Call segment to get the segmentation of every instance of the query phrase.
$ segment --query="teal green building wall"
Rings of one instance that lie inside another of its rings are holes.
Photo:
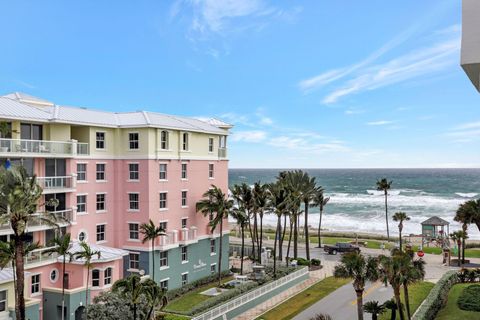
[[[40,319],[39,314],[40,316],[40,311],[39,307],[40,305],[41,304],[37,303],[26,307],[25,314],[27,320],[38,320]],[[9,316],[14,320],[16,319],[15,310],[11,310],[9,313]]]
[[[58,313],[58,307],[62,307],[62,295],[60,292],[56,292],[44,291],[43,294],[44,303],[43,306],[43,320],[61,320],[61,314]],[[85,290],[84,290],[71,294],[65,294],[66,320],[75,320],[75,311],[81,306],[85,306],[86,302]]]

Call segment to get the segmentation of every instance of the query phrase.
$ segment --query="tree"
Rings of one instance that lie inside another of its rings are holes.
[[[86,300],[85,304],[86,314],[88,314],[89,296],[90,274],[90,270],[92,265],[91,261],[96,255],[99,260],[101,256],[101,251],[94,250],[85,242],[80,242],[81,251],[76,252],[70,255],[71,259],[79,260],[83,260],[84,264],[87,268],[87,272],[86,295]]]
[[[317,237],[318,235],[318,247],[321,248],[321,231],[322,219],[324,208],[328,203],[330,201],[330,197],[325,197],[323,188],[319,188],[317,191],[315,196],[313,200],[314,204],[314,206],[318,206],[319,208],[320,214],[319,219],[318,232]]]
[[[62,320],[64,320],[65,316],[65,295],[66,273],[66,256],[70,256],[71,242],[71,236],[69,232],[65,234],[60,236],[55,236],[51,243],[52,248],[46,250],[46,254],[57,254],[62,257]]]
[[[146,287],[142,285],[140,276],[136,274],[132,274],[126,278],[117,280],[112,287],[112,291],[117,292],[124,297],[129,299],[129,303],[133,311],[133,320],[137,320],[137,306]]]
[[[386,219],[387,237],[388,242],[389,240],[389,233],[388,214],[388,200],[387,202],[388,196],[388,190],[390,190],[391,189],[392,181],[389,181],[385,178],[380,179],[382,180],[377,180],[376,185],[378,191],[382,191],[384,192],[385,202],[385,215]]]
[[[411,313],[409,297],[409,292],[408,288],[410,284],[423,280],[425,276],[425,262],[421,259],[417,260],[413,260],[413,258],[406,253],[402,252],[398,254],[402,254],[408,257],[411,263],[406,262],[403,266],[402,270],[403,280],[403,284],[405,304],[407,313],[407,316],[409,320],[411,319]]]
[[[88,307],[87,320],[118,320],[133,319],[133,312],[132,307],[129,302],[130,301],[129,296],[110,290],[101,293],[93,299],[93,303]],[[137,317],[144,320],[150,309],[146,297],[142,296],[137,307]]]
[[[285,182],[289,191],[290,201],[290,215],[291,223],[293,230],[293,243],[294,259],[298,258],[298,237],[299,217],[302,212],[300,209],[302,202],[302,195],[301,191],[303,182],[299,170],[294,171],[289,171],[285,173]]]
[[[241,231],[241,249],[240,258],[241,256],[240,274],[243,275],[244,256],[245,240],[245,228],[248,222],[247,216],[244,210],[240,207],[241,208],[236,208],[232,210],[231,209],[230,216],[234,219],[235,219],[237,226],[239,226]]]
[[[276,268],[277,246],[277,242],[279,242],[279,251],[281,251],[282,242],[281,239],[282,228],[281,223],[281,218],[285,213],[288,207],[288,195],[287,191],[279,180],[275,183],[273,183],[268,186],[269,190],[269,197],[270,195],[269,203],[270,209],[277,217],[277,225],[275,234],[274,245],[274,269],[274,277],[276,277]],[[279,260],[282,260],[281,254],[280,256]]]
[[[10,224],[13,231],[11,238],[14,240],[15,248],[14,258],[16,278],[15,313],[18,320],[25,320],[25,300],[24,295],[25,281],[24,264],[26,237],[26,231],[28,223],[39,220],[55,227],[58,220],[55,215],[48,213],[37,215],[37,209],[42,193],[42,188],[37,184],[35,176],[29,177],[24,167],[20,166],[14,166],[10,169],[0,168],[0,224]],[[50,205],[56,206],[55,202],[51,201]]]
[[[305,172],[300,170],[295,173],[300,177],[298,177],[300,181],[301,187],[300,191],[301,195],[301,199],[304,205],[304,230],[305,238],[306,256],[307,260],[310,260],[309,230],[308,220],[309,208],[316,195],[318,191],[318,187],[316,185],[315,177],[311,177]]]
[[[394,221],[400,223],[398,224],[399,234],[399,244],[400,252],[402,249],[402,240],[403,222],[405,221],[409,221],[410,219],[410,217],[404,212],[397,212],[393,215],[393,219]]]
[[[196,203],[196,210],[204,215],[212,218],[209,224],[212,234],[218,226],[220,230],[218,264],[218,285],[221,286],[221,267],[223,251],[222,253],[223,233],[223,223],[225,219],[227,219],[233,207],[233,200],[227,198],[221,189],[214,185],[211,186],[213,187],[203,194],[204,199],[203,199]]]
[[[454,220],[462,223],[462,230],[467,234],[467,229],[469,224],[474,223],[476,224],[478,229],[480,230],[480,199],[476,200],[470,200],[460,205],[456,212]],[[465,237],[462,241],[462,263],[465,264]]]
[[[146,299],[150,308],[147,315],[145,319],[150,320],[153,314],[153,319],[155,319],[154,311],[157,306],[161,305],[160,309],[165,308],[168,303],[168,300],[166,296],[166,289],[162,289],[153,279],[148,279],[141,283],[143,288],[142,292]]]
[[[387,300],[384,304],[384,306],[385,308],[390,310],[391,312],[391,320],[396,320],[397,306],[395,299],[391,298],[393,299]]]
[[[253,260],[255,260],[256,247],[255,244],[256,240],[255,235],[252,229],[251,222],[253,211],[253,194],[251,189],[245,182],[240,185],[234,185],[232,192],[233,197],[237,203],[238,207],[244,210],[246,217],[247,221],[246,225],[248,229],[252,243]]]
[[[353,278],[353,286],[356,293],[357,301],[357,312],[359,320],[363,320],[363,295],[365,288],[365,281],[376,281],[379,275],[377,265],[377,260],[372,257],[365,258],[363,255],[357,252],[350,252],[342,256],[340,265],[335,266],[334,272],[334,276],[338,278]]]
[[[140,225],[140,231],[143,235],[142,243],[144,243],[148,241],[151,241],[152,254],[151,253],[152,259],[152,279],[155,280],[155,241],[158,237],[166,235],[165,230],[161,227],[156,225],[150,218],[149,223],[144,223]]]
[[[458,230],[460,231],[456,231],[450,234],[450,239],[451,237],[452,241],[456,242],[458,250],[458,265],[460,268],[461,264],[461,257],[462,241],[467,238],[467,233],[462,230]]]
[[[255,183],[252,191],[253,193],[253,206],[255,215],[256,217],[257,213],[260,220],[260,234],[258,234],[258,228],[256,228],[256,232],[258,255],[258,260],[261,261],[261,253],[263,245],[263,219],[264,213],[267,207],[268,192],[267,185],[261,184],[258,182]]]
[[[379,304],[379,302],[377,301],[369,301],[364,304],[364,311],[368,313],[372,314],[372,320],[376,320],[378,319],[378,315],[384,313],[386,308],[383,304]]]

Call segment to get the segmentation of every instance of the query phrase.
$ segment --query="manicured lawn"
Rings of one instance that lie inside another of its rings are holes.
[[[296,315],[307,308],[328,295],[340,287],[352,281],[348,279],[337,279],[333,277],[328,277],[302,292],[289,299],[263,315],[257,318],[257,320],[263,319],[266,320],[284,320],[291,319]]]
[[[412,315],[420,305],[432,289],[434,284],[430,282],[421,282],[411,285],[409,288],[410,307]],[[386,312],[379,316],[379,320],[389,320],[391,316],[390,310],[387,310]],[[402,303],[405,302],[402,288],[401,295]],[[397,311],[397,319],[399,319],[399,315]],[[406,316],[406,310],[405,312],[405,318]]]
[[[167,308],[166,306],[165,311],[174,313],[179,312],[184,312],[189,310],[196,305],[213,297],[200,294],[202,292],[210,288],[216,287],[217,281],[215,282],[195,289],[178,298],[175,299],[168,303]],[[222,279],[222,283],[228,282],[234,278],[232,277],[229,277]]]
[[[472,284],[470,282],[465,284],[457,284],[452,287],[449,293],[448,300],[446,306],[441,310],[437,316],[436,320],[459,320],[457,319],[466,320],[476,320],[480,319],[480,312],[465,311],[458,308],[457,304],[457,300],[464,288]]]

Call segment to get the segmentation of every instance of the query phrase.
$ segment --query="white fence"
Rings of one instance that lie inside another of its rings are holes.
[[[308,274],[308,266],[303,268],[277,280],[276,280],[238,297],[204,313],[191,319],[193,320],[210,320],[215,319],[252,301],[282,286],[287,283],[297,279],[307,274]]]

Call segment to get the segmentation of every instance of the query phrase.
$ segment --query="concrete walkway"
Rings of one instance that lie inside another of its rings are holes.
[[[325,278],[333,275],[333,270],[336,263],[330,262],[326,262],[321,270],[311,271],[309,274],[309,278],[303,282],[292,287],[278,295],[253,308],[242,314],[234,318],[234,320],[251,320],[256,318],[260,316],[264,313],[285,301],[308,288],[316,283],[321,280]]]

